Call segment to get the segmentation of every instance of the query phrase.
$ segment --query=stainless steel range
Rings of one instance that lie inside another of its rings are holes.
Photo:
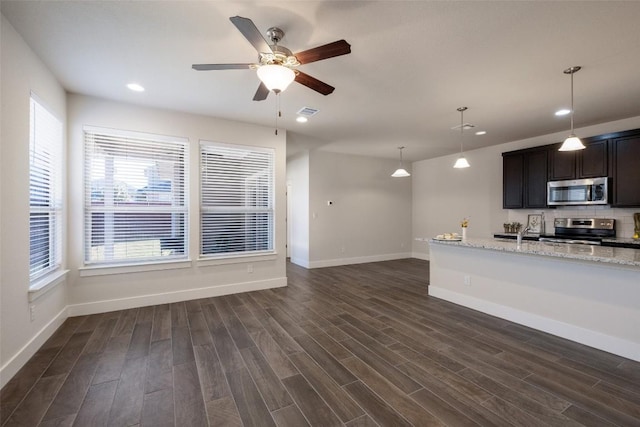
[[[556,218],[554,221],[554,235],[541,235],[539,241],[544,242],[565,243],[595,245],[602,245],[602,238],[611,238],[616,236],[615,225],[615,219],[595,218]]]

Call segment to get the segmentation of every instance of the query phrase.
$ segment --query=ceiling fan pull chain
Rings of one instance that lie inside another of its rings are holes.
[[[278,119],[281,115],[280,108],[280,94],[276,92],[276,109],[275,128],[275,134],[277,137],[278,133]]]

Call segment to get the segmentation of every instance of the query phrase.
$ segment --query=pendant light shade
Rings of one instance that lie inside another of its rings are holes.
[[[456,161],[453,167],[456,168],[465,168],[470,167],[470,165],[466,158],[464,156],[460,156]]]
[[[259,78],[269,90],[278,93],[283,91],[295,80],[295,72],[290,68],[280,65],[272,64],[270,65],[266,65],[260,66],[257,70],[257,74]]]
[[[569,74],[571,77],[571,110],[570,114],[571,122],[571,134],[565,139],[563,143],[559,149],[559,151],[574,151],[584,149],[585,147],[581,140],[574,134],[574,94],[573,75],[582,68],[579,66],[574,66],[564,70],[564,74]]]
[[[400,150],[400,161],[398,169],[390,176],[394,177],[406,177],[410,176],[410,173],[403,167],[402,154],[402,150],[406,147],[402,146],[397,148]]]
[[[467,168],[471,166],[463,154],[463,138],[464,122],[463,117],[464,111],[466,111],[468,107],[460,107],[456,110],[459,111],[461,116],[460,129],[460,156],[456,161],[453,167],[456,168]]]

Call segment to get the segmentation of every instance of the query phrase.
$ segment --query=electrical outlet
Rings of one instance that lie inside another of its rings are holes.
[[[345,246],[341,247],[341,253],[345,253],[346,252],[346,248],[344,247]]]
[[[35,314],[36,306],[34,305],[30,305],[30,320],[33,322],[35,319]]]
[[[464,285],[468,286],[472,285],[471,284],[470,276],[469,275],[465,275],[464,278]]]
[[[254,269],[253,270],[253,266],[252,264],[248,264],[247,267],[247,272],[249,273],[253,273]]]

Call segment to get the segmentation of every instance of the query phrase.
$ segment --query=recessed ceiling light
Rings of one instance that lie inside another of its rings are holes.
[[[476,134],[475,135],[481,136],[479,135],[484,135],[488,132],[484,131],[478,131],[474,133]]]
[[[306,123],[308,121],[307,117],[302,116],[298,116],[296,119],[297,122],[302,123]]]
[[[127,83],[127,88],[133,91],[137,92],[141,92],[145,91],[145,88],[139,84],[137,83],[129,83],[128,85]]]
[[[556,117],[557,116],[562,116],[567,115],[571,113],[571,110],[567,109],[561,109],[555,112]]]

